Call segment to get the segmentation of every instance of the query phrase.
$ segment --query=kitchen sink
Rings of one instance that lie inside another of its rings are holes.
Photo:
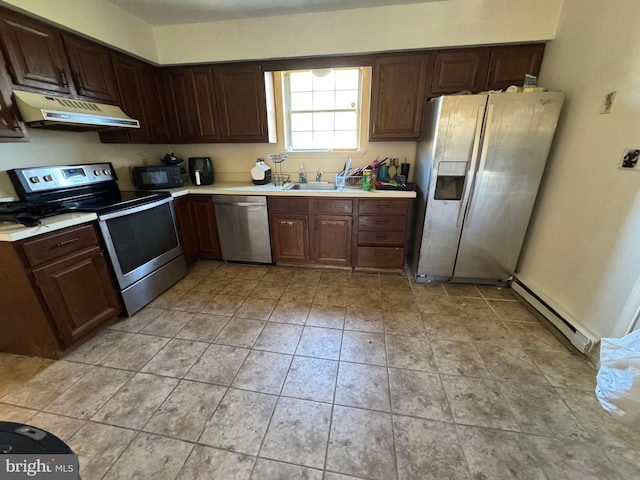
[[[286,190],[336,190],[336,187],[334,183],[324,182],[310,182],[306,183],[294,183],[287,187]]]

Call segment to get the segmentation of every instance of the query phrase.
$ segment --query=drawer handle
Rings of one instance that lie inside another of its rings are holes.
[[[374,223],[379,224],[385,224],[390,223],[386,220],[378,220]]]
[[[380,204],[376,205],[376,208],[389,208],[389,205],[387,204]]]
[[[374,238],[379,239],[386,239],[388,238],[387,235],[378,235]]]
[[[62,247],[75,242],[79,241],[79,239],[80,238],[76,237],[75,238],[65,241],[57,243],[55,246],[58,247]]]

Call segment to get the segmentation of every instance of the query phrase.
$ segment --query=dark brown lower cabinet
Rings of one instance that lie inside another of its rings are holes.
[[[357,247],[355,266],[365,268],[379,268],[400,269],[404,268],[405,250],[407,240],[409,220],[411,209],[411,200],[407,199],[360,199],[358,205],[357,232],[356,237]]]
[[[270,217],[271,240],[273,259],[276,263],[301,264],[306,264],[310,262],[309,239],[309,219],[308,215],[284,214],[272,214]]]
[[[4,287],[0,291],[0,304],[2,311],[2,321],[0,325],[0,351],[49,358],[59,358],[79,343],[86,340],[101,327],[114,320],[122,310],[119,294],[110,269],[105,259],[103,247],[95,224],[83,224],[15,242],[0,242],[0,281]]]
[[[317,214],[313,216],[314,220],[313,236],[312,242],[313,246],[311,259],[313,263],[320,264],[350,267],[352,262],[352,216],[338,216]]]
[[[198,259],[221,260],[222,258],[212,195],[188,195],[181,197],[177,197],[174,201],[174,206],[179,237],[187,264],[190,265]]]

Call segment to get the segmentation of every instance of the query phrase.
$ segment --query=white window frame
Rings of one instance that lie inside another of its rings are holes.
[[[292,112],[290,106],[290,93],[288,75],[290,72],[301,71],[326,70],[327,69],[313,69],[291,70],[281,72],[282,94],[282,106],[284,129],[284,142],[286,150],[293,153],[298,152],[302,153],[325,152],[360,152],[362,145],[362,129],[364,112],[363,111],[363,105],[366,100],[363,96],[365,77],[363,67],[342,67],[340,68],[331,68],[331,70],[358,70],[359,74],[358,91],[358,103],[355,110],[357,118],[356,133],[355,132],[356,147],[344,149],[333,148],[321,149],[294,149],[291,144],[292,137],[290,116]],[[331,112],[352,111],[354,110],[332,109],[327,110],[310,110],[305,112]]]

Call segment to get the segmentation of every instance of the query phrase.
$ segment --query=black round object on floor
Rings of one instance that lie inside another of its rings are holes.
[[[0,421],[0,454],[72,454],[74,453],[68,445],[56,436],[50,433],[33,426],[17,423]]]

